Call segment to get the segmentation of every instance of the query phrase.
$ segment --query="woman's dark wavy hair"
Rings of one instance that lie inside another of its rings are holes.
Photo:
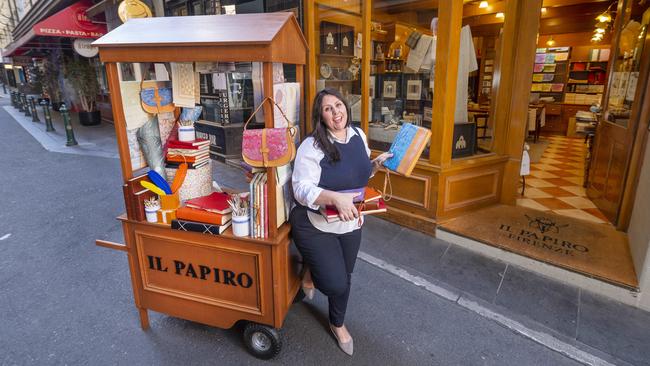
[[[314,100],[312,108],[312,116],[313,130],[311,135],[314,139],[314,145],[320,149],[328,159],[328,160],[332,162],[340,161],[340,153],[335,144],[330,141],[327,126],[322,119],[322,103],[323,99],[327,94],[335,97],[342,101],[346,108],[347,114],[346,128],[350,126],[351,120],[351,111],[349,105],[343,97],[336,89],[326,88],[317,93]]]

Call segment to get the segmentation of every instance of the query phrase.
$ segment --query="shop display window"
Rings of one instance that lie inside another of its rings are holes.
[[[632,10],[622,23],[617,42],[618,48],[612,51],[614,55],[612,69],[609,82],[607,103],[605,105],[605,120],[624,127],[628,126],[632,110],[637,94],[637,87],[641,63],[641,59],[650,21],[650,7],[637,4],[631,4]]]
[[[314,29],[317,34],[316,47],[316,92],[326,88],[331,88],[339,91],[347,101],[351,109],[351,117],[354,125],[360,126],[362,102],[361,93],[361,50],[362,28],[361,1],[319,1],[314,7],[316,24]]]
[[[423,2],[413,1],[394,4],[386,2],[373,2],[371,22],[370,76],[369,85],[370,90],[368,134],[370,148],[386,152],[405,122],[431,129],[432,119],[434,73],[436,38],[431,28],[433,19],[437,17],[437,8],[435,2]],[[424,150],[422,157],[429,157],[429,147]]]

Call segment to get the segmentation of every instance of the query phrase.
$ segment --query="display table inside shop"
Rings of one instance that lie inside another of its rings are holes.
[[[264,179],[265,228],[259,238],[233,236],[232,226],[219,233],[183,231],[183,227],[171,226],[158,215],[158,222],[143,221],[142,202],[144,196],[155,196],[156,187],[134,194],[132,188],[148,178],[146,172],[154,166],[141,168],[134,166],[133,143],[129,136],[126,108],[139,109],[140,98],[124,98],[122,88],[129,67],[151,70],[156,82],[171,82],[176,115],[184,115],[187,109],[200,112],[198,91],[199,70],[218,70],[220,63],[246,62],[259,64],[263,79],[261,87],[264,96],[274,96],[274,84],[284,83],[284,75],[274,74],[274,65],[291,64],[295,69],[295,82],[303,85],[307,46],[293,13],[258,14],[173,17],[132,19],[96,41],[101,61],[105,64],[108,83],[111,92],[113,112],[124,187],[124,196],[127,213],[118,217],[123,227],[125,244],[96,240],[97,245],[127,252],[135,303],[143,330],[149,327],[148,311],[152,310],[180,318],[222,328],[229,328],[240,321],[244,321],[244,341],[249,353],[266,360],[277,355],[282,347],[280,328],[293,301],[303,295],[300,290],[301,267],[299,255],[290,239],[290,226],[286,221],[286,211],[279,211],[278,204],[285,202],[275,168],[260,169]],[[263,110],[264,128],[274,128],[274,109],[266,102]],[[238,154],[231,137],[226,132],[223,138],[224,156]],[[158,70],[172,69],[170,74],[160,79]],[[166,117],[159,112],[155,122],[163,125]],[[234,130],[241,130],[240,121],[231,121]],[[162,192],[160,196],[161,205],[171,197]],[[175,209],[163,216],[175,219]],[[228,227],[230,221],[221,223],[223,229]],[[160,184],[150,175],[151,183]]]

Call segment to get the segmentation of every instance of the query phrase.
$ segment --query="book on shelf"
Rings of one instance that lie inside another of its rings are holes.
[[[383,163],[384,167],[397,172],[406,176],[410,176],[419,158],[430,139],[431,131],[425,128],[416,126],[409,123],[402,125],[399,131],[393,141],[388,151],[394,155]]]
[[[381,213],[387,212],[386,204],[382,198],[377,198],[379,199],[373,201],[367,202],[363,202],[355,204],[357,210],[361,215],[365,215]],[[328,223],[339,221],[339,213],[335,206],[330,206],[320,207],[320,213],[324,216]]]
[[[178,219],[174,219],[171,223],[171,228],[176,230],[185,231],[204,233],[204,234],[219,235],[223,233],[231,224],[231,221],[226,222],[225,224],[219,225],[215,225],[207,223],[198,222]]]
[[[212,224],[215,225],[222,225],[231,220],[231,214],[221,214],[214,212],[204,210],[185,206],[182,206],[176,210],[176,215],[178,219]]]
[[[186,201],[185,204],[187,207],[200,209],[221,214],[226,214],[231,213],[232,210],[228,204],[229,194],[222,192],[212,192],[211,194],[204,196],[191,199]]]

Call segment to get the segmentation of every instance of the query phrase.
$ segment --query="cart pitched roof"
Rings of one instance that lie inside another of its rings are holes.
[[[281,55],[284,49],[290,53],[307,53],[307,43],[293,14],[288,12],[273,13],[191,16],[140,18],[131,19],[92,43],[99,48],[102,61],[135,62],[133,54],[125,59],[121,59],[111,50],[119,49],[165,49],[168,53],[170,48],[183,47],[203,47],[210,48],[237,47],[250,50],[251,46],[277,50],[266,56],[258,54],[248,58],[239,56],[237,60],[291,62]],[[167,61],[177,61],[179,57],[173,57]],[[216,60],[228,61],[219,56]],[[191,61],[203,61],[194,57]],[[120,55],[127,56],[123,51]],[[149,61],[159,61],[157,58]],[[207,57],[208,60],[216,57]]]

